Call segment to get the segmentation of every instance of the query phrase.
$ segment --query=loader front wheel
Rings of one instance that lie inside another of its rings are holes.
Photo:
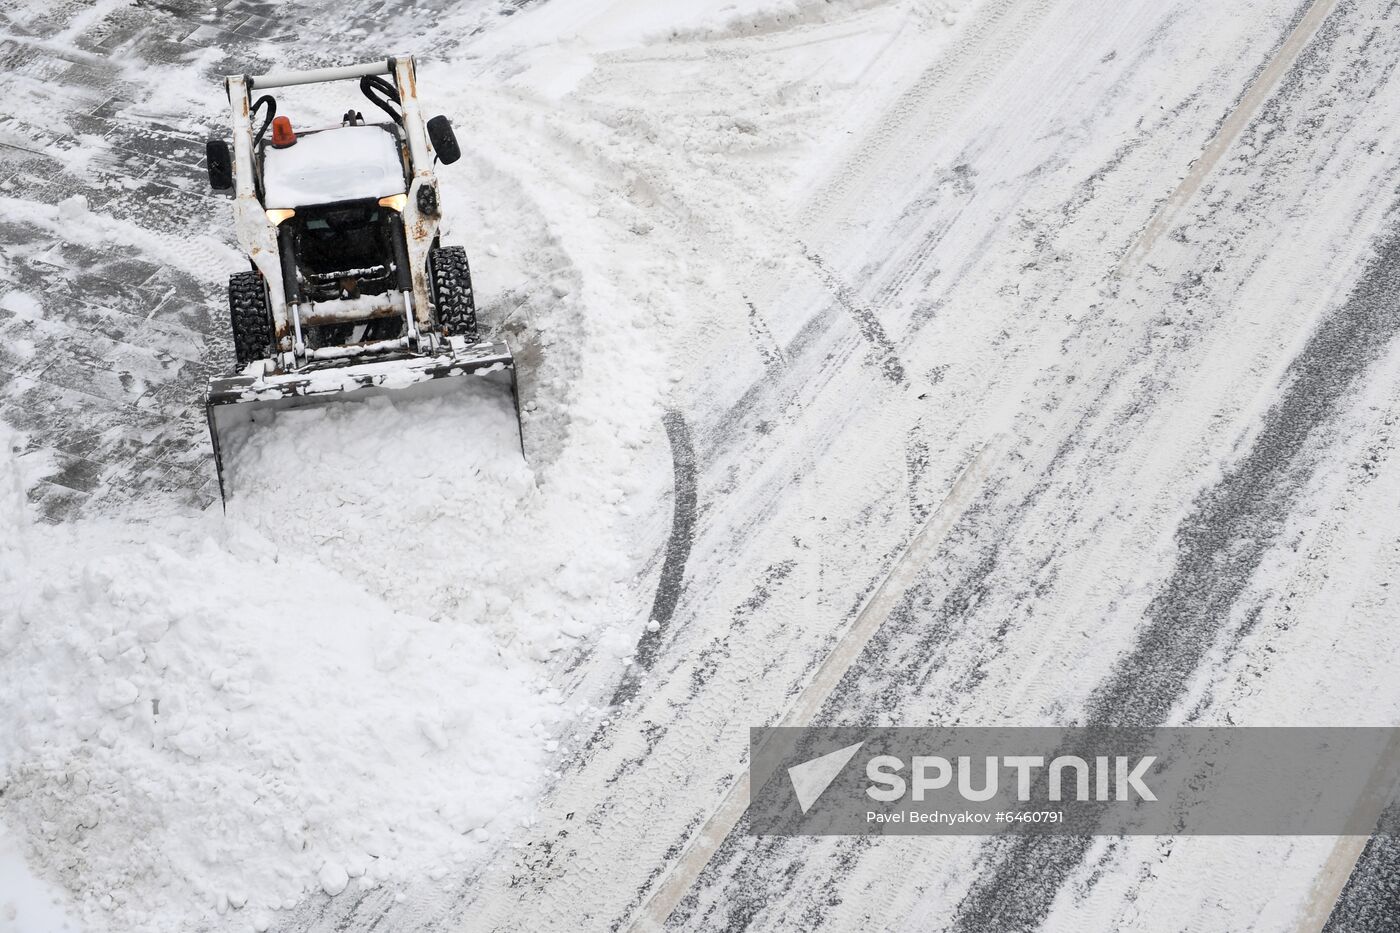
[[[429,255],[429,270],[438,323],[445,336],[460,336],[475,340],[478,333],[471,276],[465,249],[457,246],[432,248]]]
[[[268,305],[264,279],[258,271],[236,273],[230,277],[228,289],[230,314],[237,366],[240,371],[250,363],[269,357],[272,353],[273,335],[273,324]]]

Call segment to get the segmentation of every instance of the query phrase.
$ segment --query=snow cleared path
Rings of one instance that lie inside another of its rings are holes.
[[[14,509],[5,584],[27,596],[21,621],[0,631],[0,701],[24,721],[2,759],[21,793],[0,797],[0,821],[31,836],[31,863],[74,892],[91,929],[188,928],[527,930],[1382,930],[1393,920],[1394,846],[1323,838],[757,839],[741,835],[748,727],[774,723],[1393,725],[1400,710],[1390,584],[1400,569],[1394,417],[1400,398],[1400,233],[1394,193],[1400,186],[1400,11],[1377,0],[1117,3],[1106,0],[774,0],[676,5],[623,0],[558,0],[533,6],[471,6],[446,15],[386,6],[388,37],[421,54],[424,92],[455,120],[470,156],[443,177],[456,233],[472,255],[491,324],[520,345],[529,468],[464,443],[415,445],[400,415],[441,436],[495,431],[448,408],[382,407],[305,419],[243,448],[245,486],[225,521],[193,510],[211,497],[195,392],[227,360],[217,288],[232,267],[224,202],[204,196],[197,158],[162,144],[181,181],[122,181],[152,137],[113,128],[133,112],[93,96],[104,75],[171,125],[163,139],[198,139],[219,113],[211,72],[276,55],[277,6],[187,43],[222,49],[179,59],[126,5],[17,16],[4,42],[26,57],[10,76],[0,208],[3,419],[28,436],[15,470],[45,528]],[[91,857],[150,819],[53,790],[95,747],[83,779],[107,786],[174,767],[224,785],[257,774],[280,815],[266,838],[200,823],[224,849],[160,857],[159,838],[136,872]],[[327,754],[414,749],[424,764],[372,765],[342,788],[285,758],[304,727]],[[296,632],[218,610],[259,573],[296,589]],[[63,722],[85,699],[54,691],[40,708],[13,699],[79,671],[102,684],[74,735]],[[329,12],[310,5],[284,46],[329,63]],[[121,712],[176,684],[185,693],[182,729]],[[385,500],[374,477],[412,456],[421,490],[406,504]],[[195,610],[160,591],[159,580],[200,580],[199,556],[220,566]],[[32,633],[62,612],[85,618],[58,655]],[[69,560],[77,582],[25,588],[25,568]],[[219,737],[266,722],[269,741],[249,756]],[[237,879],[236,855],[301,842]],[[79,829],[41,840],[42,827],[81,804]],[[64,116],[61,130],[24,116],[44,102]],[[271,709],[320,704],[322,715],[271,720]],[[152,67],[106,63],[118,47]],[[145,605],[176,619],[151,633]],[[156,735],[150,760],[123,750]],[[473,768],[474,797],[452,783]]]

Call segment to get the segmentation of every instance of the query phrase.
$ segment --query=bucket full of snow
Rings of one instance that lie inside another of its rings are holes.
[[[341,401],[359,401],[387,395],[404,400],[435,397],[449,393],[463,381],[456,377],[475,377],[474,382],[497,386],[508,392],[515,414],[514,441],[523,456],[514,360],[505,343],[480,343],[455,351],[281,374],[248,373],[212,379],[206,397],[206,411],[222,496],[225,504],[234,489],[229,451],[252,426],[275,417],[277,412]]]

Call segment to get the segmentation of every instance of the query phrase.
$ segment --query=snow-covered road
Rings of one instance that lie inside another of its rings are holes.
[[[65,531],[32,530],[12,565],[95,539],[207,545],[234,568],[210,582],[232,593],[267,553],[355,583],[343,617],[370,633],[374,690],[452,691],[448,668],[489,640],[500,660],[471,666],[522,720],[493,734],[456,699],[406,731],[444,782],[479,743],[501,738],[530,769],[495,824],[455,849],[446,830],[475,832],[490,818],[433,800],[440,821],[360,786],[390,773],[368,767],[341,795],[267,789],[288,812],[310,811],[310,851],[274,857],[276,896],[226,890],[230,853],[207,854],[201,873],[168,864],[165,900],[130,876],[83,866],[86,848],[120,838],[121,823],[31,842],[43,872],[73,889],[86,924],[118,931],[179,916],[186,928],[565,930],[1277,930],[1394,928],[1394,847],[1321,837],[758,839],[741,834],[749,727],[774,723],[996,725],[1085,724],[1394,725],[1400,708],[1390,589],[1400,562],[1393,424],[1400,386],[1400,238],[1394,194],[1400,184],[1400,10],[1376,1],[752,0],[678,5],[622,0],[556,0],[381,18],[391,42],[423,55],[423,91],[461,127],[469,158],[443,176],[457,238],[469,248],[491,322],[521,347],[530,477],[482,453],[477,480],[456,486],[439,471],[476,453],[400,439],[383,411],[337,417],[250,447],[247,490],[220,532],[191,509],[211,498],[194,396],[204,376],[227,365],[217,289],[233,258],[223,202],[203,196],[196,159],[182,159],[185,210],[124,179],[140,143],[96,144],[83,121],[109,118],[85,73],[114,67],[82,44],[134,12],[120,3],[14,20],[4,41],[29,58],[4,80],[9,174],[0,184],[4,420],[28,435],[29,500]],[[145,31],[120,70],[190,140],[218,115],[211,74],[297,49],[318,63],[353,57],[317,38],[329,14],[309,6],[300,37],[262,45],[273,24],[177,62]],[[401,510],[378,500],[355,443],[355,422],[422,458],[422,494]],[[285,894],[316,885],[316,866],[381,860],[349,826],[375,800],[424,841],[397,838],[393,871],[360,866],[342,894]],[[38,752],[66,698],[35,714],[0,683],[0,700],[25,722],[8,764],[51,781],[82,743]],[[48,661],[29,631],[57,617],[37,599],[0,639],[0,665]],[[240,662],[282,702],[302,696],[257,668],[256,627],[228,619]],[[210,781],[279,759],[191,754]],[[37,831],[53,811],[0,797],[0,820]],[[348,717],[346,733],[405,748],[368,710]],[[179,679],[145,662],[121,679],[140,691]],[[47,132],[18,102],[56,107],[69,131]],[[128,719],[113,718],[110,762],[119,777]],[[382,633],[400,625],[433,648],[406,651]],[[167,490],[185,506],[132,525]],[[161,74],[207,83],[157,93]],[[477,777],[496,788],[509,772],[494,760]],[[444,431],[451,413],[405,409]],[[119,307],[80,314],[95,290]],[[71,608],[92,588],[48,596]],[[104,344],[62,342],[97,329]],[[412,616],[385,627],[385,605]],[[113,655],[92,622],[94,653]]]

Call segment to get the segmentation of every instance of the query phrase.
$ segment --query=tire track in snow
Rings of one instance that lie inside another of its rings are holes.
[[[868,844],[861,840],[841,840],[838,851],[819,856],[790,853],[802,843],[784,840],[781,844],[731,834],[718,848],[709,865],[669,917],[669,928],[706,927],[732,930],[774,928],[814,929],[821,924],[828,902],[817,898],[808,903],[799,917],[780,915],[781,922],[768,912],[775,893],[762,883],[775,873],[794,874],[815,862],[826,861],[837,878],[852,871]],[[913,585],[874,639],[909,633],[917,610],[920,635],[931,644],[950,638],[955,622],[987,594],[987,580],[998,564],[998,542],[1013,537],[1028,499],[1009,509],[1010,518],[984,515],[982,520],[974,520],[978,505],[969,506],[963,522],[976,530],[968,533],[968,540],[978,542],[979,554],[956,580],[941,581],[936,590],[920,580]],[[881,268],[893,278],[864,302],[882,306],[883,300],[910,286],[953,224],[947,220],[927,229],[912,248],[903,249],[897,260]],[[733,861],[739,849],[751,849],[727,877],[710,877],[715,865]],[[829,698],[823,712],[852,708],[840,699],[847,684],[841,684]],[[697,893],[722,887],[725,893],[707,906],[696,904]],[[970,196],[971,172],[957,174],[962,184],[952,186],[953,195]],[[1065,208],[1066,219],[1090,197],[1087,191]],[[905,453],[912,463],[921,457],[919,445],[912,443]],[[852,679],[870,663],[869,654],[851,670]],[[985,233],[984,243],[997,235],[997,227]],[[1110,167],[1122,158],[1127,147],[1118,150]],[[980,540],[990,532],[991,543],[982,548]],[[987,528],[986,517],[1002,527]],[[924,321],[916,320],[912,328],[916,332]],[[829,290],[836,291],[831,282],[823,279]],[[934,184],[940,186],[947,181],[935,179]]]
[[[1270,409],[1250,450],[1215,486],[1204,492],[1177,532],[1178,556],[1170,579],[1148,606],[1145,625],[1132,652],[1120,661],[1087,703],[1087,722],[1128,726],[1164,724],[1228,621],[1231,610],[1283,528],[1318,464],[1316,446],[1324,443],[1328,425],[1340,415],[1369,368],[1400,333],[1400,313],[1392,297],[1400,291],[1400,227],[1393,227],[1346,303],[1320,326],[1286,372],[1280,400]],[[980,874],[960,906],[953,930],[1032,930],[1043,922],[1059,889],[1093,843],[1090,837],[1020,837],[993,845],[991,870]]]
[[[867,642],[901,604],[905,593],[979,492],[992,467],[1004,451],[1005,436],[992,438],[958,476],[940,507],[910,541],[849,628],[815,672],[780,721],[781,726],[810,724],[862,652]],[[748,804],[748,767],[733,783],[712,815],[692,834],[689,844],[673,863],[650,898],[643,903],[629,928],[636,932],[660,930],[739,823]]]
[[[872,358],[885,378],[896,385],[907,385],[908,381],[903,364],[900,360],[896,346],[887,334],[878,318],[870,308],[861,305],[854,290],[842,282],[828,266],[823,258],[805,245],[799,242],[804,256],[817,271],[819,278],[832,294],[840,306],[852,319],[862,337],[869,345]]]
[[[750,331],[755,348],[768,368],[784,368],[789,364],[781,347],[754,302],[744,294],[743,298],[747,308]]]
[[[738,867],[731,868],[729,875],[703,878],[683,905],[691,903],[697,890],[723,886],[727,889],[723,895],[698,908],[692,905],[690,914],[676,913],[671,920],[672,926],[703,925],[708,928],[741,929],[788,928],[815,929],[814,916],[840,902],[840,888],[834,885],[828,888],[830,901],[816,894],[804,905],[795,903],[789,910],[806,909],[801,915],[776,913],[771,902],[777,898],[773,889],[762,886],[763,880],[776,874],[794,875],[799,871],[813,874],[814,862],[828,865],[827,878],[850,872],[862,848],[860,840],[841,841],[836,851],[826,850],[818,855],[815,842],[806,852],[793,854],[798,844],[768,845],[766,841],[738,838],[739,842],[753,850]],[[1006,508],[1002,529],[989,529],[993,535],[980,565],[958,578],[963,584],[956,586],[942,585],[939,594],[953,590],[949,602],[962,603],[952,615],[960,615],[969,605],[980,601],[982,580],[996,559],[995,546],[997,541],[1013,541],[1017,533],[1018,515],[1028,506],[1029,500],[1023,500]],[[1092,428],[1093,419],[1085,417],[1076,423],[1056,425],[1047,432],[1049,437],[1064,437],[1063,446],[1044,471],[1048,474],[1066,451],[1083,443]],[[924,601],[924,607],[917,617],[921,635],[926,633],[929,643],[938,642],[938,601],[925,588],[924,592],[913,594]],[[1042,880],[1052,893],[1065,879],[1065,866],[1046,871]],[[1123,374],[1120,369],[1102,379],[1090,397],[1102,397],[1107,403],[1104,388]],[[993,923],[987,925],[969,924],[968,929],[1017,929],[1026,928]],[[1349,390],[1343,390],[1335,396],[1344,404],[1349,395]],[[1292,365],[1296,371],[1305,354],[1297,354]],[[1296,511],[1297,505],[1291,507],[1280,506],[1280,512]],[[1370,273],[1372,265],[1359,277],[1364,282]],[[724,848],[732,850],[738,848],[732,839]],[[1360,251],[1366,251],[1369,236],[1363,240]],[[714,862],[723,863],[726,859],[723,851]],[[1070,862],[1069,870],[1072,874],[1078,866]],[[1306,391],[1298,397],[1306,401],[1309,397]],[[1300,77],[1309,73],[1309,69],[1300,69]],[[860,867],[868,873],[871,867],[867,864]],[[863,708],[877,707],[879,703],[871,703]],[[863,663],[857,665],[857,670],[868,667]],[[1384,295],[1385,287],[1375,290]],[[852,915],[848,912],[844,918],[849,921]],[[1337,302],[1331,300],[1328,305],[1336,306]]]
[[[1312,0],[1311,4],[1296,26],[1244,94],[1176,188],[1149,222],[1137,240],[1126,254],[1119,268],[1120,274],[1130,269],[1149,253],[1155,243],[1170,227],[1180,210],[1193,196],[1270,96],[1284,75],[1292,66],[1336,4],[1336,0]]]
[[[685,569],[693,546],[697,516],[697,465],[689,428],[682,414],[676,410],[669,410],[662,416],[672,454],[674,491],[672,527],[665,548],[665,556],[647,626],[637,644],[632,664],[614,692],[610,704],[616,707],[636,696],[643,675],[651,670],[683,590]]]

